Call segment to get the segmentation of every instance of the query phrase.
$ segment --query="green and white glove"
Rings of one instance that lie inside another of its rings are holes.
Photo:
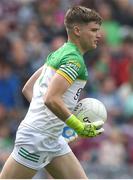
[[[94,137],[101,134],[104,130],[102,127],[102,125],[105,123],[102,121],[98,121],[90,123],[86,123],[82,122],[72,114],[66,121],[66,124],[70,127],[74,129],[79,136],[84,137]]]

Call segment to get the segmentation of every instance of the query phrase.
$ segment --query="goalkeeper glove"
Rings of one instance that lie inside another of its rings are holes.
[[[105,123],[102,121],[98,121],[90,123],[86,123],[82,122],[72,114],[66,121],[66,123],[67,125],[75,130],[79,136],[84,137],[94,137],[102,133],[105,130],[102,127],[102,125]]]

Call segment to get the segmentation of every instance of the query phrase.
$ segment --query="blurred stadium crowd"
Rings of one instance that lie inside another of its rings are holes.
[[[74,4],[80,4],[98,11],[104,20],[102,27],[102,39],[98,48],[94,51],[85,54],[84,57],[88,68],[89,76],[88,82],[85,89],[82,94],[82,97],[93,97],[102,101],[106,106],[108,113],[108,119],[105,125],[105,133],[97,138],[83,139],[79,140],[71,145],[74,152],[83,165],[87,173],[90,178],[129,178],[133,177],[133,91],[133,0],[8,0],[0,0],[0,169],[12,150],[17,127],[27,111],[29,104],[23,96],[21,92],[22,87],[31,75],[43,64],[48,53],[55,50],[63,44],[67,39],[66,33],[63,22],[65,11]]]

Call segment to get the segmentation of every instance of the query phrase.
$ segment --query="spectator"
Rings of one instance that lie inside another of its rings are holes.
[[[13,71],[11,64],[10,64],[7,62],[3,60],[1,60],[0,63],[0,103],[4,105],[8,111],[13,111],[13,109],[17,107],[18,104],[20,104],[20,99],[22,98],[17,98],[20,96],[18,95],[20,82],[18,77],[17,77]]]
[[[62,36],[57,36],[52,40],[51,44],[51,48],[53,52],[54,51],[63,45],[66,41],[66,39]]]
[[[131,35],[127,35],[123,40],[122,44],[118,51],[115,53],[114,54],[112,58],[112,66],[111,64],[112,71],[112,75],[116,80],[117,86],[119,86],[124,83],[125,83],[129,80],[130,76],[130,68],[133,64],[133,37]]]
[[[126,160],[126,150],[124,146],[124,139],[125,139],[124,137],[118,129],[114,128],[112,128],[112,131],[108,138],[108,139],[103,140],[100,144],[99,150],[98,151],[98,155],[99,163],[103,165],[115,167],[118,167],[124,165]]]
[[[115,79],[113,77],[107,76],[106,77],[105,76],[101,82],[99,87],[100,87],[98,91],[92,95],[93,97],[98,99],[104,103],[106,108],[107,108],[108,116],[108,122],[117,124],[121,123],[122,119],[123,106],[122,101],[120,97],[117,92],[117,88],[116,86]]]
[[[0,45],[1,43],[0,50],[0,57],[4,58],[6,60],[10,60],[10,58],[9,58],[11,55],[11,45],[9,40],[7,36],[9,28],[8,24],[9,25],[7,21],[3,19],[0,19]]]
[[[10,136],[10,129],[8,123],[4,122],[2,123],[0,123],[0,166],[4,165],[3,164],[7,159],[10,154],[13,147],[12,140],[12,138]]]
[[[114,45],[115,47],[119,45],[121,41],[120,30],[120,26],[118,22],[113,19],[113,14],[112,14],[113,12],[111,8],[111,6],[110,6],[106,3],[101,3],[99,7],[98,5],[98,10],[102,17],[103,17],[104,21],[102,26],[103,28],[103,30],[105,34],[107,43],[111,46],[113,47]]]
[[[27,26],[24,31],[24,38],[25,48],[24,48],[26,52],[27,57],[27,61],[31,64],[32,71],[34,72],[43,64],[45,59],[47,56],[49,52],[49,48],[45,42],[44,43],[43,38],[38,26],[37,22],[35,21],[31,21],[33,22],[30,22]]]

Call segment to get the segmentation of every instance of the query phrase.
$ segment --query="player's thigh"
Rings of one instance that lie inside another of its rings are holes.
[[[2,170],[0,175],[0,179],[30,179],[35,175],[36,171],[26,167],[22,165],[13,159],[11,155],[10,155],[5,164]]]
[[[66,154],[61,156],[56,157],[45,167],[46,169],[52,176],[53,177],[57,179],[88,179],[82,167],[77,159],[73,153],[74,152],[70,152]]]

